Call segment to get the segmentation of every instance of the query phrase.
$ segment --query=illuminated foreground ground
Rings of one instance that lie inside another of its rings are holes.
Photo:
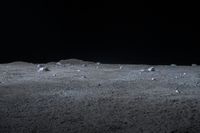
[[[38,72],[37,64],[18,62],[0,65],[0,133],[90,133],[200,133],[200,66],[154,66],[155,71],[147,71],[150,66],[144,65],[114,65],[90,63],[76,60],[69,60],[60,62],[62,64],[50,63],[44,65],[50,70]]]

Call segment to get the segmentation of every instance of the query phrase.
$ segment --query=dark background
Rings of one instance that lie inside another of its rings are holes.
[[[1,46],[0,59],[1,63],[16,61],[40,62],[57,61],[63,59],[76,58],[86,60],[108,63],[162,64],[172,64],[172,63],[189,65],[193,63],[199,64],[199,33],[197,29],[198,25],[198,4],[185,2],[177,3],[168,1],[156,2],[140,0],[127,2],[123,1],[118,1],[110,2],[105,0],[98,1],[62,0],[22,0],[18,1],[9,1],[9,5],[3,12],[2,21],[3,23],[1,32],[3,33]]]

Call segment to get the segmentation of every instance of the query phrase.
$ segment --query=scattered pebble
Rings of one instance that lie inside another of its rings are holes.
[[[153,78],[151,80],[153,81],[157,79]]]
[[[82,67],[87,67],[87,64],[83,64]]]
[[[53,73],[53,77],[56,77],[58,75],[54,74]]]
[[[80,70],[77,70],[77,72],[80,72]]]
[[[149,72],[155,71],[155,68],[153,67],[151,67],[147,69]]]
[[[99,66],[97,66],[96,69],[99,69]]]
[[[63,65],[59,62],[57,62],[56,65],[60,66]]]
[[[180,91],[176,89],[175,91],[176,93],[180,93]]]
[[[145,70],[143,69],[141,69],[140,72],[145,72]]]
[[[182,73],[181,72],[180,77],[182,77],[186,76],[186,73]]]
[[[100,82],[98,85],[99,86],[101,86]]]
[[[175,76],[176,79],[178,79],[178,76]]]
[[[200,82],[196,82],[195,86],[198,87],[200,87]]]
[[[40,64],[38,64],[37,67],[38,68],[44,67],[44,65]]]
[[[121,65],[119,69],[122,69],[124,67],[122,66]]]
[[[82,79],[86,79],[88,77],[84,76],[81,76]]]
[[[98,65],[100,65],[100,62],[95,63]]]
[[[38,70],[38,72],[44,72],[51,71],[46,67],[40,67]]]

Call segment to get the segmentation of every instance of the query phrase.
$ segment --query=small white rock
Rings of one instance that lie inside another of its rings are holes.
[[[38,63],[37,68],[45,67],[41,64],[39,64]]]
[[[60,66],[63,65],[59,62],[57,62],[56,65]]]
[[[179,90],[175,90],[176,93],[180,93],[180,91]]]
[[[183,73],[183,76],[187,75],[185,74],[187,73]]]
[[[153,81],[157,79],[153,78],[151,80]]]
[[[87,67],[87,65],[86,64],[82,64],[82,67]]]
[[[46,67],[40,67],[38,70],[38,72],[46,72],[50,70]]]
[[[54,74],[53,73],[53,77],[56,77],[58,75]]]
[[[81,76],[82,79],[86,79],[88,77],[84,76]]]
[[[80,72],[80,70],[77,70],[77,72]]]
[[[100,65],[100,62],[95,63],[98,65]]]
[[[140,72],[145,72],[145,70],[143,69],[141,69]]]
[[[153,67],[149,67],[151,68],[148,68],[149,73],[150,72],[155,71],[155,68]]]

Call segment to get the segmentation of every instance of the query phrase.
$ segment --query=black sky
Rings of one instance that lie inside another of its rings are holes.
[[[145,1],[127,2],[117,1],[113,2],[103,1],[91,1],[89,2],[77,0],[71,1],[60,0],[56,1],[51,0],[40,0],[30,1],[20,0],[11,4],[5,11],[3,19],[4,25],[3,24],[2,37],[4,42],[1,49],[1,62],[8,62],[18,60],[33,62],[40,62],[57,61],[61,59],[75,58],[87,60],[99,61],[109,63],[118,63],[171,64],[171,63],[184,64],[199,63],[198,41],[199,33],[196,29],[198,24],[197,19],[197,8],[195,8],[195,3],[181,3],[159,2]]]

